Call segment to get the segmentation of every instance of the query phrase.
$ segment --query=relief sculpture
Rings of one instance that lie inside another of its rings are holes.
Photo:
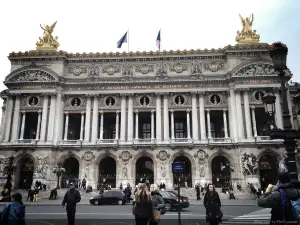
[[[256,175],[257,173],[258,168],[258,164],[257,157],[252,153],[249,154],[245,153],[241,156],[241,157],[243,173],[245,175]]]
[[[37,165],[35,171],[35,177],[37,178],[46,179],[47,177],[47,173],[49,166],[48,162],[49,156],[43,157],[39,155],[37,155]]]

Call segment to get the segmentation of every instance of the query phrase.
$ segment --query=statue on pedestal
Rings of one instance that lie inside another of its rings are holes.
[[[49,25],[45,25],[43,28],[40,24],[40,26],[44,31],[43,38],[39,37],[39,41],[36,44],[36,49],[39,50],[57,50],[57,49],[59,46],[58,40],[57,42],[58,37],[55,37],[55,39],[52,35],[53,32],[57,22],[54,23],[54,24],[50,26]]]
[[[243,27],[242,31],[237,31],[237,35],[236,40],[238,43],[247,44],[254,44],[259,42],[260,36],[261,35],[256,34],[256,30],[252,30],[252,26],[254,18],[254,16],[252,13],[249,18],[247,16],[245,20],[240,14],[239,16],[241,20]]]

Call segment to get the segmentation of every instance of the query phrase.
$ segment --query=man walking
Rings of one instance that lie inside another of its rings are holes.
[[[74,225],[75,221],[76,205],[76,204],[80,202],[81,198],[79,191],[76,189],[75,188],[75,184],[72,182],[70,185],[70,189],[67,191],[65,195],[62,203],[62,207],[64,207],[66,203],[67,204],[66,208],[68,221],[68,225]]]

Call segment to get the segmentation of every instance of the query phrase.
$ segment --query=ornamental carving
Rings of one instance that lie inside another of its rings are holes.
[[[44,71],[38,70],[28,70],[19,73],[11,78],[9,81],[54,81],[55,79],[53,76],[48,73]]]
[[[8,162],[8,158],[4,158],[6,157],[4,155],[0,155],[0,176],[2,173],[2,176],[5,176],[6,174],[5,167],[7,166]]]
[[[160,77],[168,76],[167,75],[167,65],[164,63],[162,62],[156,65],[156,75]]]
[[[47,177],[47,173],[49,166],[49,156],[44,157],[37,155],[36,157],[37,161],[37,165],[35,171],[35,175],[34,173],[35,178],[37,178],[46,179]]]
[[[162,165],[161,168],[161,175],[162,177],[166,177],[166,169],[164,165]]]
[[[126,163],[127,165],[128,161],[132,158],[132,156],[129,151],[124,151],[119,155],[119,159],[121,159],[125,165]]]
[[[205,177],[205,170],[204,165],[201,165],[200,168],[199,173],[200,171],[200,177]]]
[[[68,69],[68,73],[75,75],[73,76],[78,76],[84,73],[87,73],[87,67],[83,67],[77,66],[75,67],[71,67]]]
[[[128,174],[128,170],[126,166],[124,166],[122,170],[122,176],[123,178],[127,178]]]
[[[122,67],[122,74],[123,76],[127,76],[129,77],[133,75],[133,66],[129,64],[124,64]]]
[[[94,65],[90,65],[92,66],[89,66],[89,76],[92,77],[99,76],[99,66]]]
[[[244,153],[241,157],[243,173],[245,175],[255,175],[257,174],[258,166],[258,161],[256,156],[252,153],[248,154],[246,153]]]
[[[187,65],[179,63],[179,62],[176,63],[169,66],[169,70],[172,72],[181,73],[184,71],[187,71],[188,67]]]
[[[194,156],[195,159],[198,159],[199,164],[202,165],[204,164],[204,160],[208,157],[207,153],[203,150],[198,150],[196,154]]]
[[[275,75],[275,70],[273,65],[261,63],[262,64],[252,64],[245,67],[241,69],[234,74],[237,76],[247,76],[264,75]]]
[[[93,160],[94,158],[95,160],[95,156],[92,151],[87,151],[83,154],[82,159],[85,160],[87,162],[89,162]]]
[[[209,64],[205,64],[204,67],[205,70],[208,70],[212,72],[217,72],[219,70],[224,69],[224,63],[214,62],[213,62]]]
[[[141,64],[142,65],[137,65],[135,70],[137,70],[135,71],[143,74],[149,74],[147,73],[152,72],[154,71],[154,67],[153,65]]]
[[[198,75],[202,74],[203,68],[203,64],[199,62],[196,62],[194,61],[191,66],[191,74],[194,75]]]
[[[65,103],[65,109],[75,110],[79,109],[83,109],[84,108],[86,104],[85,99],[79,98],[81,97],[69,97],[68,99],[64,101]]]
[[[167,152],[166,150],[162,150],[157,154],[156,158],[162,161],[163,162],[164,162],[170,158],[170,156]]]
[[[117,66],[110,65],[106,67],[103,67],[102,71],[103,73],[107,73],[109,75],[115,75],[113,74],[118,73],[120,72],[120,68],[121,67]]]

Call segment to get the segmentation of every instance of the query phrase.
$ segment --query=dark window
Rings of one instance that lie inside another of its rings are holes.
[[[186,138],[187,136],[186,130],[185,121],[178,121],[176,122],[175,123],[175,138]]]

